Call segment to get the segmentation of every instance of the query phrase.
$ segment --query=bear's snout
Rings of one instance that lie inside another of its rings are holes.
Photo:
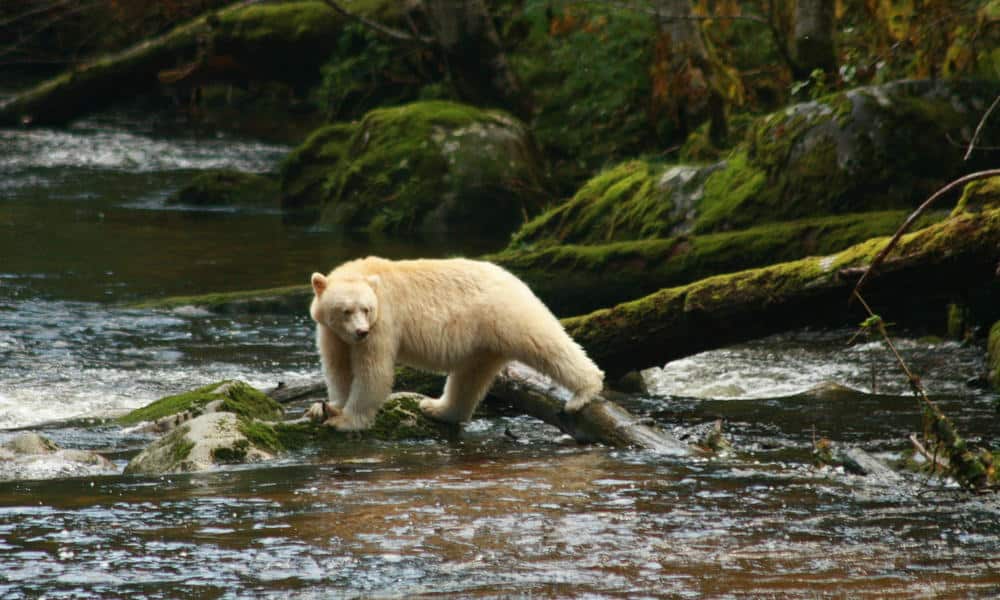
[[[365,339],[369,333],[369,330],[367,329],[358,328],[355,332],[355,336],[359,341]]]

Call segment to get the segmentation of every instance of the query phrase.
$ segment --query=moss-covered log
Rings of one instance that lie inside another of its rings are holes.
[[[585,347],[593,359],[612,377],[629,371],[662,364],[673,359],[706,349],[806,325],[855,324],[865,318],[859,307],[850,308],[847,302],[860,268],[867,266],[887,241],[886,237],[861,243],[834,255],[815,257],[706,279],[689,285],[665,289],[638,300],[562,321],[571,335]],[[995,313],[1000,285],[995,274],[1000,254],[1000,210],[993,209],[975,213],[964,213],[904,237],[892,255],[866,289],[866,298],[896,322],[905,323],[925,309],[940,318],[948,301],[963,295],[985,298],[981,310]]]
[[[95,59],[16,95],[0,104],[0,125],[60,125],[121,100],[130,94],[156,89],[161,83],[160,73],[171,71],[179,77],[219,57],[224,57],[230,72],[211,74],[215,78],[283,82],[298,89],[319,79],[319,68],[337,47],[339,31],[346,19],[317,0],[277,4],[244,2],[204,15],[155,38],[147,40],[121,52]],[[400,12],[401,4],[384,0],[367,0],[353,4],[357,12],[385,18]]]
[[[597,245],[559,245],[533,250],[507,250],[483,258],[503,266],[525,281],[558,315],[579,314],[640,297],[666,287],[679,285],[714,275],[798,259],[806,256],[832,253],[872,238],[891,234],[906,217],[906,211],[886,211],[809,219],[764,225],[743,230],[695,236],[621,242]],[[944,215],[938,214],[923,219],[923,225],[940,220]]]

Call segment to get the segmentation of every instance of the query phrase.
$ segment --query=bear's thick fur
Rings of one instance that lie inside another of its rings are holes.
[[[449,374],[442,398],[422,401],[421,408],[431,418],[449,422],[467,421],[488,390],[494,377],[509,360],[519,361],[547,375],[574,392],[565,409],[579,410],[603,388],[603,372],[587,357],[583,349],[569,337],[557,319],[520,279],[492,263],[462,259],[391,261],[374,256],[345,263],[325,276],[315,272],[311,280],[315,295],[309,312],[317,324],[317,345],[328,387],[329,403],[309,411],[314,418],[326,418],[326,424],[341,430],[367,429],[391,391],[396,363]]]

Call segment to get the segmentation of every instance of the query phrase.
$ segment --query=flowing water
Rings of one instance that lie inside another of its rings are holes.
[[[169,207],[164,199],[200,169],[222,167],[271,171],[288,149],[233,138],[177,136],[119,116],[58,131],[0,131],[0,442],[13,436],[15,428],[33,427],[67,448],[99,449],[114,465],[76,476],[25,480],[0,482],[0,598],[242,597],[793,597],[992,597],[1000,593],[1000,502],[992,495],[969,495],[943,482],[915,475],[885,481],[812,466],[811,441],[820,435],[890,459],[906,448],[906,436],[920,427],[917,407],[880,344],[845,345],[851,332],[796,332],[692,357],[644,373],[653,393],[628,398],[628,406],[670,428],[722,419],[737,450],[718,459],[680,458],[578,445],[526,416],[475,419],[457,442],[370,443],[200,474],[125,478],[119,470],[150,438],[104,425],[50,421],[113,414],[221,378],[239,378],[260,386],[318,374],[308,318],[300,315],[215,316],[192,310],[152,312],[120,308],[122,302],[166,295],[287,285],[347,258],[372,252],[390,256],[478,254],[492,245],[469,240],[363,241],[282,222],[276,211]],[[974,442],[998,439],[997,395],[964,385],[983,370],[982,348],[904,339],[903,350],[942,407]],[[828,396],[807,391],[830,380],[857,391]]]

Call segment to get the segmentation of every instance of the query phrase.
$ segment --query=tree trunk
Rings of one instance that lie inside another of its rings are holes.
[[[680,129],[679,133],[682,138],[706,120],[710,120],[710,137],[714,143],[721,144],[728,135],[725,113],[725,101],[712,84],[714,75],[708,51],[702,38],[699,22],[695,17],[691,0],[660,0],[654,5],[668,51],[668,73],[660,74],[669,78],[669,85],[665,88],[670,100],[665,98],[653,99],[661,103],[668,100]],[[662,43],[658,50],[661,54],[664,50]]]
[[[481,106],[490,106],[508,109],[524,119],[530,116],[532,104],[529,95],[523,90],[508,61],[488,8],[483,0],[428,0],[425,5],[435,37],[444,55],[452,81],[459,96],[469,103]]]
[[[887,237],[861,243],[835,255],[810,258],[732,274],[716,276],[684,286],[664,289],[638,300],[562,321],[568,331],[587,351],[610,377],[653,366],[707,349],[808,325],[856,325],[867,316],[857,305],[849,306],[848,300],[862,268],[869,264],[886,242]],[[958,297],[973,298],[973,310],[981,311],[976,321],[990,322],[999,316],[1000,280],[996,274],[1000,253],[1000,208],[964,214],[905,236],[863,292],[867,300],[889,320],[899,323],[936,316],[943,324],[946,304]]]
[[[830,0],[797,0],[795,16],[793,40],[793,48],[795,77],[799,79],[808,78],[813,71],[818,69],[828,74],[834,74],[838,68],[834,44],[835,14],[835,3]]]

